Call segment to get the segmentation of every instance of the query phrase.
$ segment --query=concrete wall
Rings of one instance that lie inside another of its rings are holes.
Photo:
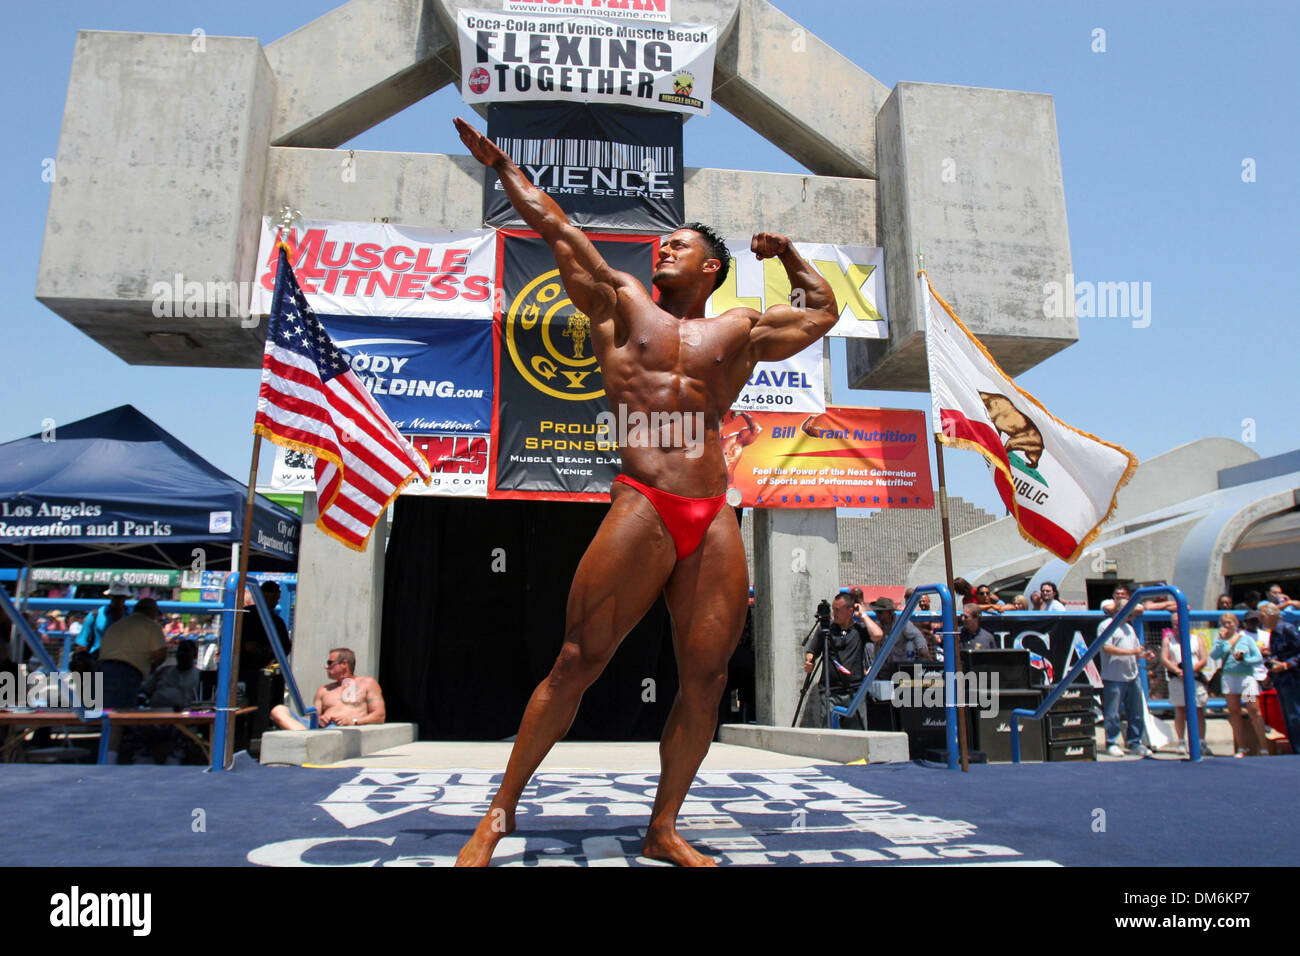
[[[388,530],[386,516],[381,516],[365,552],[355,552],[320,532],[314,524],[318,516],[316,494],[304,492],[301,547],[298,568],[299,581],[294,626],[293,674],[308,705],[316,688],[326,680],[324,661],[331,647],[350,647],[357,655],[357,674],[378,677],[382,685],[384,674],[377,675],[383,590],[385,549]]]
[[[275,79],[256,39],[80,31],[77,37],[36,290],[37,299],[125,360],[136,364],[245,366],[262,348],[257,331],[241,328],[235,308],[222,316],[154,316],[155,283],[174,284],[177,273],[186,281],[225,283],[253,276]],[[180,333],[189,338],[150,337],[150,333]]]
[[[1063,281],[1071,269],[1062,177],[1052,98],[1039,94],[900,82],[876,116],[881,218],[890,324],[889,341],[848,340],[849,383],[855,387],[922,391],[928,389],[922,306],[916,289],[916,251],[922,247],[933,285],[1011,376],[1020,374],[1077,340],[1076,319],[1044,317],[1044,282]]]

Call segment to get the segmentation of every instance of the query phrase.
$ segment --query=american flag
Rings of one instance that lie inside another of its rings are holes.
[[[363,551],[378,518],[404,485],[423,478],[427,485],[432,475],[427,462],[401,435],[351,369],[347,357],[333,343],[303,296],[281,245],[263,361],[262,381],[254,432],[272,442],[316,455],[315,476],[318,499],[317,527],[353,550]]]

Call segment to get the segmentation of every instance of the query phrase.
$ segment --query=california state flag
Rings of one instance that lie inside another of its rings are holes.
[[[927,325],[927,346],[934,425],[943,444],[980,452],[991,465],[998,491],[1026,539],[1068,561],[1075,560],[1114,510],[1116,494],[1137,468],[1137,459],[1128,451],[1056,420],[1033,396],[1016,386],[929,283],[928,275],[921,273]]]

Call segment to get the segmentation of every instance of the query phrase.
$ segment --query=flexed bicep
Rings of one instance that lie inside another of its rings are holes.
[[[750,338],[751,357],[755,361],[780,361],[795,355],[825,335],[834,325],[838,317],[838,307],[829,284],[798,253],[787,238],[775,234],[759,233],[753,237],[751,248],[757,258],[779,257],[792,286],[791,303],[775,305],[765,311],[754,325]]]

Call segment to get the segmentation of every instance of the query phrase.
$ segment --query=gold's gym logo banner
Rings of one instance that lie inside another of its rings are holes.
[[[609,407],[592,339],[590,318],[577,309],[565,291],[551,250],[541,238],[529,230],[499,230],[498,261],[501,310],[495,318],[495,389],[497,397],[492,429],[489,497],[603,501],[622,464],[616,438],[606,423]],[[658,237],[587,234],[613,269],[633,274],[649,288]]]

